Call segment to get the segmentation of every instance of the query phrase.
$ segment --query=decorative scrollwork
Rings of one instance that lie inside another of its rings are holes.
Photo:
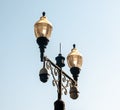
[[[65,82],[66,81],[66,77],[64,76],[63,75],[62,81]]]
[[[50,62],[46,61],[45,65],[46,63],[46,67],[49,71],[49,69],[52,69],[51,66]]]
[[[67,95],[67,89],[65,87],[64,92],[64,94]]]
[[[54,68],[54,73],[56,77],[58,74],[58,69],[56,68]]]
[[[53,79],[52,83],[54,87],[55,85],[55,81]]]
[[[58,89],[58,83],[56,82],[58,82],[55,77],[57,74],[56,70],[57,71],[54,67],[54,71],[53,72],[53,68],[50,62],[48,61],[47,60],[45,64],[47,69],[50,70],[53,78],[52,85],[55,86],[56,85]],[[55,74],[55,75],[54,76],[54,74]]]
[[[71,83],[71,80],[69,79],[64,79],[64,82],[62,84],[62,90],[63,90],[65,95],[67,95],[67,88],[70,87]],[[63,79],[65,77],[64,75]]]
[[[52,83],[53,86],[57,86],[57,90],[59,93],[59,86],[58,88],[59,84],[58,86],[59,79],[58,81],[58,75],[61,74],[61,84],[62,82],[61,87],[61,93],[63,91],[66,96],[67,94],[67,88],[72,86],[73,84],[73,82],[70,77],[69,77],[62,73],[58,73],[60,72],[60,69],[57,69],[60,67],[55,66],[50,60],[46,60],[45,63],[46,68],[49,70],[50,70],[51,73],[53,78]]]

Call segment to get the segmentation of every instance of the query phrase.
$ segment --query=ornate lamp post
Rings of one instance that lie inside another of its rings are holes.
[[[34,28],[35,35],[37,39],[37,42],[39,46],[41,55],[41,62],[43,62],[43,67],[40,71],[39,73],[40,79],[43,83],[47,82],[49,76],[48,72],[49,70],[53,78],[52,84],[53,82],[53,86],[56,86],[57,88],[58,97],[54,104],[54,110],[65,110],[65,104],[62,100],[62,93],[64,90],[64,94],[67,94],[67,87],[71,88],[70,89],[69,94],[70,92],[70,97],[73,99],[77,99],[78,97],[78,93],[79,93],[77,88],[78,84],[77,85],[78,77],[78,76],[80,72],[82,64],[82,57],[78,51],[75,47],[75,43],[73,46],[73,49],[71,51],[68,55],[67,58],[68,66],[70,67],[70,71],[73,77],[73,78],[66,74],[61,68],[65,66],[64,62],[65,58],[63,57],[61,53],[60,52],[56,58],[55,57],[56,63],[55,65],[49,58],[48,58],[44,56],[45,49],[49,41],[49,39],[51,35],[52,29],[52,25],[47,19],[45,15],[45,12],[43,12],[43,16],[35,23]]]

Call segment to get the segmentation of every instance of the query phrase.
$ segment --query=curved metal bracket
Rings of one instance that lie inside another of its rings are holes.
[[[44,63],[47,69],[51,71],[50,72],[53,78],[52,84],[54,84],[52,85],[57,87],[58,94],[60,90],[59,89],[59,82],[58,84],[59,80],[55,77],[58,77],[60,73],[62,75],[61,80],[61,84],[62,82],[61,87],[61,92],[64,91],[64,94],[67,95],[67,88],[72,86],[76,86],[77,84],[78,83],[69,76],[62,70],[61,69],[61,68],[54,64],[51,60],[46,57],[44,57]],[[62,71],[61,72],[61,73],[58,72]]]

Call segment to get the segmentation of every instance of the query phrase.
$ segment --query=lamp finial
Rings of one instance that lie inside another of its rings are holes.
[[[61,53],[61,42],[60,44],[60,55]]]
[[[75,46],[77,45],[73,44],[73,48],[77,47]]]
[[[46,13],[44,12],[42,14],[44,17]]]

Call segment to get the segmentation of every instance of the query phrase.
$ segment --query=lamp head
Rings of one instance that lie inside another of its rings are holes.
[[[68,65],[70,68],[70,70],[73,76],[74,80],[76,80],[77,82],[78,75],[80,72],[82,65],[82,56],[75,47],[75,43],[73,46],[73,48],[69,54],[68,53],[67,60]]]
[[[42,13],[42,17],[40,17],[40,19],[35,23],[34,27],[34,31],[36,38],[41,37],[46,37],[48,40],[50,38],[52,30],[52,24],[48,21],[46,15],[45,17],[45,12]]]
[[[68,53],[67,60],[68,65],[71,69],[73,67],[77,67],[81,69],[82,65],[82,56],[75,47],[75,44],[73,44],[73,48],[69,54]]]
[[[49,77],[49,75],[47,70],[44,66],[40,71],[39,74],[40,80],[41,82],[46,83],[48,81]]]
[[[49,41],[49,39],[51,35],[52,29],[52,25],[47,19],[45,15],[45,12],[43,12],[43,16],[41,17],[40,18],[34,25],[34,32],[37,39],[37,43],[39,46],[41,54],[41,61],[43,61],[44,53],[46,47]]]

